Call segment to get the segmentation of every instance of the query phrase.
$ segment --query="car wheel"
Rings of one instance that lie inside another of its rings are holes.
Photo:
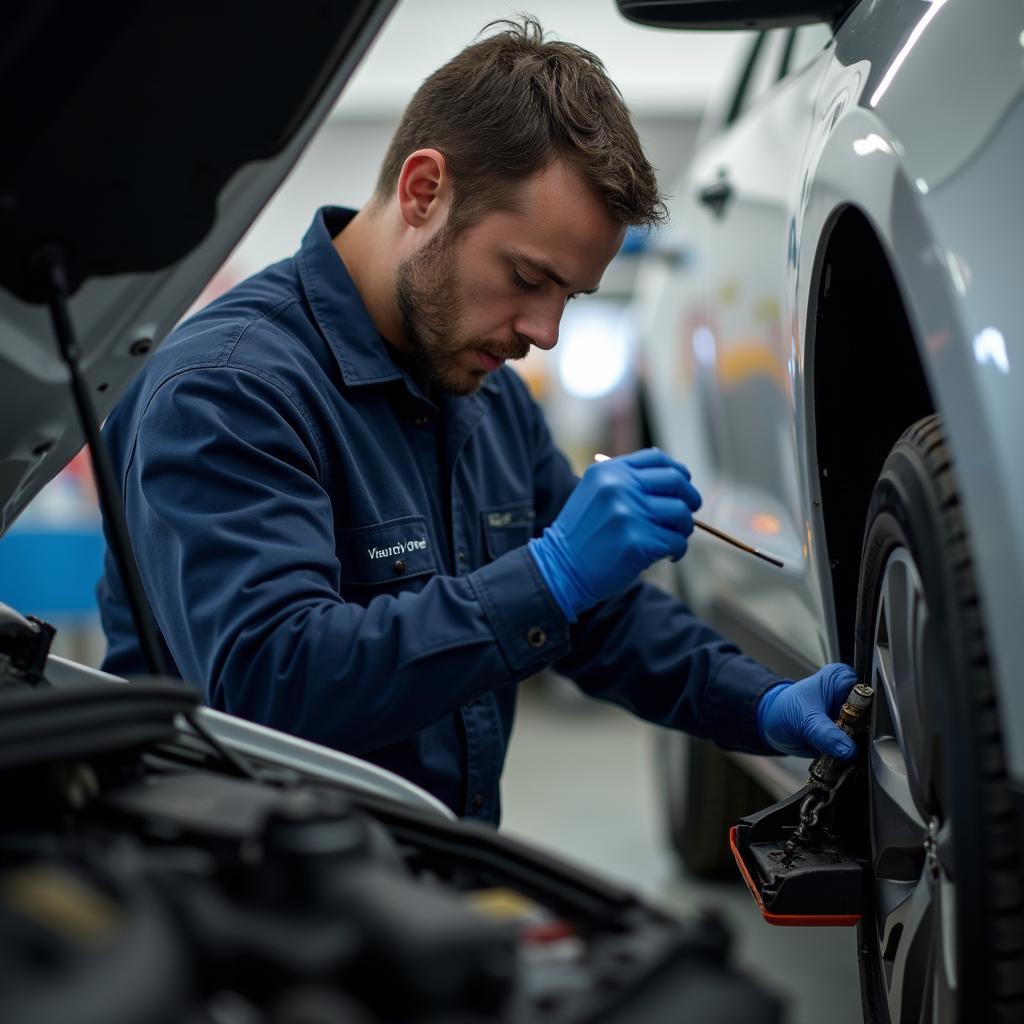
[[[860,926],[860,956],[865,1019],[890,1022],[1019,1020],[1024,1004],[1024,918],[1017,825],[1006,782],[999,716],[993,689],[982,613],[949,450],[941,418],[928,416],[906,431],[888,457],[872,496],[862,558],[856,630],[858,675],[875,687],[869,754],[868,802],[872,868],[871,896]]]
[[[773,798],[729,757],[710,742],[680,733],[665,731],[659,734],[658,749],[661,790],[664,796],[664,818],[670,845],[689,874],[703,878],[736,877],[736,866],[728,844],[728,830],[740,817],[773,803]]]

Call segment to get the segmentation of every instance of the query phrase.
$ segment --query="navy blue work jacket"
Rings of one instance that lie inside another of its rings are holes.
[[[209,706],[363,757],[419,783],[459,814],[498,822],[500,773],[512,725],[517,683],[551,664],[594,696],[614,701],[650,721],[708,736],[728,748],[765,752],[756,728],[756,701],[777,679],[693,616],[685,606],[650,585],[637,584],[569,624],[545,584],[525,543],[553,520],[578,480],[552,441],[541,412],[514,371],[500,368],[471,396],[429,398],[389,353],[331,241],[354,214],[336,207],[319,210],[298,253],[243,282],[178,327],[159,348],[108,419],[104,430],[120,480],[129,531],[169,662],[183,678],[199,685]],[[109,553],[98,592],[109,649],[103,668],[122,676],[145,672],[120,577]]]

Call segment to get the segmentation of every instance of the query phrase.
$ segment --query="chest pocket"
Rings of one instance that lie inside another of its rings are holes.
[[[395,584],[394,590],[406,589],[405,582],[435,573],[437,568],[425,518],[419,515],[412,515],[358,528],[344,528],[336,531],[337,554],[340,562],[343,591],[350,591],[357,601],[361,593],[368,599],[374,593],[367,588]]]
[[[481,516],[486,552],[492,560],[528,542],[532,536],[535,522],[535,512],[532,502],[520,502],[482,510]]]

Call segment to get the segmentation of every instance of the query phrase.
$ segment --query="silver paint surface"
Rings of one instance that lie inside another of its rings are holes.
[[[696,157],[674,192],[673,221],[662,244],[688,254],[681,267],[652,259],[638,295],[645,372],[656,436],[692,467],[709,522],[787,561],[783,572],[698,536],[680,567],[681,586],[698,610],[719,603],[814,664],[836,659],[839,648],[815,461],[813,374],[816,339],[807,324],[816,257],[835,215],[852,204],[869,220],[896,278],[935,403],[949,426],[983,604],[1011,778],[1024,783],[1024,688],[1017,679],[1024,657],[1019,611],[1024,601],[1024,317],[1019,270],[1024,223],[1020,168],[1024,159],[1024,6],[1008,0],[977,5],[965,0],[862,0],[821,54],[788,75],[726,129],[705,131]],[[724,171],[736,189],[733,204],[719,221],[695,196]]]

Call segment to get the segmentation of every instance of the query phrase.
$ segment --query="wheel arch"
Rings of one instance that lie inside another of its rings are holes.
[[[807,314],[805,374],[810,387],[807,412],[812,435],[810,472],[816,510],[820,517],[831,584],[840,659],[852,663],[861,548],[872,491],[888,453],[909,424],[937,410],[896,275],[878,232],[861,208],[849,203],[834,210],[822,231],[813,266]]]

